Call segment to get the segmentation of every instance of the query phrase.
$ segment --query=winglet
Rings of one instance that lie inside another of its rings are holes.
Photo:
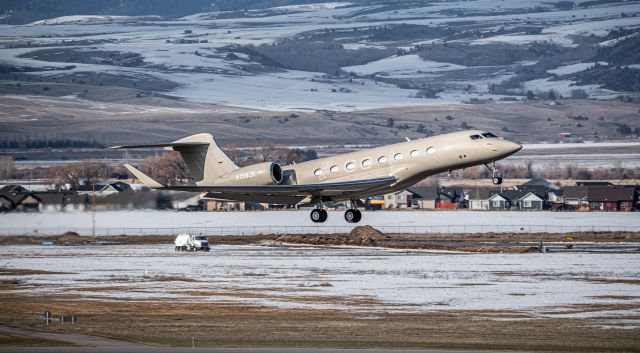
[[[124,165],[127,170],[128,170],[138,179],[145,185],[150,188],[155,189],[162,188],[166,187],[164,185],[156,181],[139,170],[131,165],[125,163]]]

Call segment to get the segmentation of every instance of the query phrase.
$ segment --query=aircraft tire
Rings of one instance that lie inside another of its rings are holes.
[[[501,177],[494,177],[492,180],[493,184],[497,185],[501,185],[503,180]]]
[[[355,218],[353,219],[353,223],[357,223],[362,219],[362,215],[361,211],[356,209],[355,212]]]
[[[345,220],[349,223],[354,223],[358,221],[355,221],[355,220],[357,216],[357,210],[352,209],[348,209],[347,211],[346,209],[344,216]]]
[[[328,212],[326,210],[322,209],[320,210],[321,212],[321,218],[320,222],[325,222],[328,218]]]
[[[315,223],[318,223],[323,222],[323,214],[321,209],[313,209],[310,214],[310,216],[311,220]]]

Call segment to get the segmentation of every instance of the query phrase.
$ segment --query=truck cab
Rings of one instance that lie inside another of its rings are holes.
[[[176,238],[174,243],[175,245],[175,251],[210,251],[209,243],[207,237],[201,234],[199,235],[191,235],[186,233],[184,234],[179,234]]]

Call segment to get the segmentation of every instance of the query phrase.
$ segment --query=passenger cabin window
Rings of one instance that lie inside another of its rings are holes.
[[[363,168],[367,168],[371,167],[372,163],[371,159],[369,158],[365,159],[361,162]]]
[[[481,138],[483,137],[477,134],[473,135],[472,135],[469,137],[473,140],[483,139]]]
[[[317,169],[314,171],[314,175],[319,176],[323,174],[323,173],[322,169]]]
[[[420,153],[416,150],[414,150],[410,152],[410,156],[413,157],[417,157],[419,154]]]
[[[489,132],[485,132],[487,133],[482,133],[482,137],[483,136],[486,138],[496,138],[497,136]]]
[[[398,153],[394,155],[394,159],[397,160],[401,160],[403,158],[403,154],[402,153]]]
[[[387,162],[387,158],[386,156],[382,156],[378,158],[378,163],[383,164]]]
[[[434,154],[436,151],[435,147],[431,147],[427,148],[426,152],[428,153],[426,154]]]
[[[335,165],[331,167],[330,170],[331,173],[335,173],[338,172],[338,167]]]
[[[349,162],[345,165],[345,169],[348,171],[351,171],[355,169],[355,162],[351,161],[353,162]]]

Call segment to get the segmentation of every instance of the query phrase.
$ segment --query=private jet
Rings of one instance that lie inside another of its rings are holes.
[[[339,202],[348,202],[349,207],[343,215],[348,223],[358,223],[362,217],[357,201],[365,198],[394,192],[407,188],[432,175],[484,164],[492,173],[492,182],[497,185],[502,183],[501,175],[494,162],[514,154],[522,148],[520,144],[500,138],[490,132],[478,130],[468,130],[412,140],[407,138],[405,142],[282,166],[272,162],[260,163],[239,168],[219,147],[211,134],[203,133],[190,136],[166,144],[115,146],[111,149],[139,149],[162,148],[179,152],[190,172],[196,185],[163,185],[129,164],[124,165],[134,176],[151,189],[185,191],[202,193],[203,198],[289,205],[312,205],[311,220],[316,223],[326,222],[328,215],[324,205]]]

